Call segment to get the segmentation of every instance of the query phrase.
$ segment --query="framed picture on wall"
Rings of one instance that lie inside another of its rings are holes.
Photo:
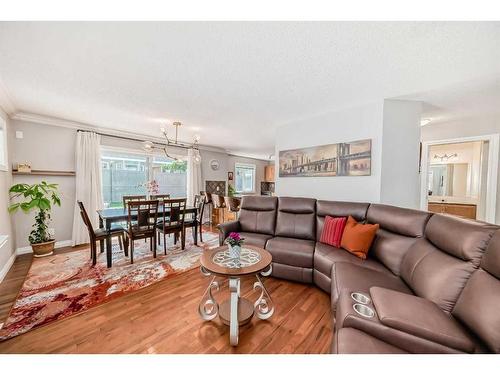
[[[353,176],[371,176],[371,139],[365,139],[356,141],[331,144],[290,150],[279,151],[279,177],[310,177]]]
[[[232,181],[234,176],[233,177],[233,172],[231,171],[229,172],[228,173],[228,181]]]

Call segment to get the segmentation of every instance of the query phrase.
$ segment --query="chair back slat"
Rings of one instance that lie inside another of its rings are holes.
[[[206,202],[208,204],[212,203],[212,194],[209,192],[205,191],[204,193]]]
[[[94,235],[94,231],[89,217],[83,204],[83,202],[79,201],[77,201],[77,202],[79,206],[81,216],[83,221],[89,232],[90,237],[92,238]]]
[[[123,207],[126,208],[127,208],[127,206],[128,202],[133,201],[144,201],[147,199],[146,195],[123,195],[122,199],[123,201]]]
[[[156,223],[158,216],[158,212],[159,200],[134,200],[127,202],[128,213],[127,224],[129,231],[134,232],[139,232],[154,231]]]
[[[151,195],[150,198],[152,200],[161,200],[170,199],[170,194],[154,194],[156,195]]]
[[[183,226],[184,224],[186,204],[186,198],[176,198],[174,199],[167,199],[162,201],[163,205],[163,224],[164,228],[176,226]]]
[[[237,198],[233,197],[226,196],[224,197],[225,205],[228,209],[229,208],[230,211],[235,212],[239,211],[240,208],[241,200]]]

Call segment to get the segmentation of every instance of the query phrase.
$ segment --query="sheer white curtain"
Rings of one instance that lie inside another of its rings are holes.
[[[82,201],[95,229],[98,225],[98,218],[96,210],[101,209],[103,206],[101,183],[102,179],[100,143],[101,138],[98,134],[91,132],[77,132],[76,152],[76,194],[73,227],[72,240],[73,246],[89,242],[88,231],[84,224],[76,201]]]
[[[202,181],[201,183],[201,165],[196,163],[195,162],[195,151],[192,149],[188,149],[187,172],[187,205],[192,206],[194,203],[194,196],[200,193]]]

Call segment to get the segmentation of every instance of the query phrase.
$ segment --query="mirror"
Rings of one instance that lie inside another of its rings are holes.
[[[469,165],[468,163],[451,163],[445,164],[430,165],[429,172],[429,184],[428,188],[429,192],[429,196],[442,196],[461,197],[465,197],[468,195],[467,190],[468,183]]]

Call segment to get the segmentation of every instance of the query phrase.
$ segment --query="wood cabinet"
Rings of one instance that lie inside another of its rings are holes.
[[[431,212],[448,214],[472,219],[476,219],[477,211],[477,206],[472,204],[445,203],[433,202],[428,202],[428,210]]]
[[[220,224],[224,222],[236,220],[237,218],[236,213],[231,211],[227,208],[222,208],[218,209],[213,209],[212,212],[212,218],[211,216],[212,225],[216,225]]]
[[[267,165],[269,166],[265,166],[264,176],[265,182],[274,182],[275,178],[275,166],[273,165]]]

